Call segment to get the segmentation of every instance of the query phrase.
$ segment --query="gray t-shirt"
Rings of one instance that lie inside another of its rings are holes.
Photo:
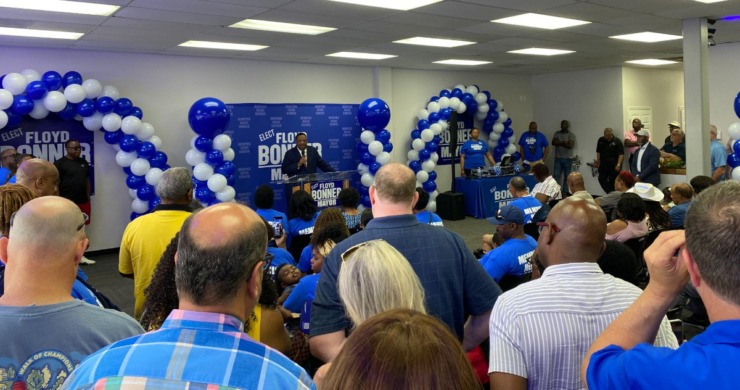
[[[57,304],[38,306],[0,306],[0,388],[4,385],[9,389],[18,386],[30,389],[57,389],[84,358],[102,348],[114,342],[143,333],[143,329],[134,319],[123,313],[90,305],[78,300],[74,300]]]
[[[574,133],[569,131],[567,133],[562,131],[557,131],[554,135],[553,140],[557,140],[562,142],[573,141],[575,146],[575,137]],[[555,146],[555,158],[570,158],[572,153],[573,148],[569,149],[561,146]]]

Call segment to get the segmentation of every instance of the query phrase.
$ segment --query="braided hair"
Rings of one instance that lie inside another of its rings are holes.
[[[18,184],[7,184],[0,187],[0,227],[2,235],[8,236],[10,228],[10,222],[11,216],[23,206],[27,202],[35,198],[35,196],[30,189],[25,186]]]

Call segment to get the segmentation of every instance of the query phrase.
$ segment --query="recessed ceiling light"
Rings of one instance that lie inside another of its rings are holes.
[[[25,29],[0,27],[0,35],[15,36],[23,37],[42,38],[60,39],[77,40],[83,35],[83,33],[67,32],[47,30]]]
[[[519,15],[495,20],[490,21],[495,23],[499,23],[552,30],[557,29],[581,25],[588,24],[592,22],[574,19],[531,13],[528,13]]]
[[[34,10],[57,12],[71,13],[102,16],[109,16],[121,7],[115,5],[99,4],[82,2],[58,0],[0,0],[0,7]]]
[[[694,0],[703,3],[709,4],[714,3],[725,1],[727,0]]]
[[[641,65],[655,66],[673,64],[677,63],[677,61],[666,60],[656,59],[642,59],[640,60],[636,60],[626,61],[627,63]]]
[[[509,51],[506,53],[523,54],[533,55],[550,56],[557,55],[574,53],[576,51],[566,50],[553,49],[541,48],[527,48],[529,49],[524,49]]]
[[[332,1],[366,6],[384,8],[407,11],[413,9],[440,2],[443,0],[330,0]]]
[[[351,52],[336,52],[338,53],[327,54],[326,56],[332,57],[351,58],[357,59],[376,60],[380,60],[397,57],[396,55],[378,54],[373,53]]]
[[[267,31],[271,31],[287,33],[313,35],[317,35],[336,30],[336,28],[308,25],[288,23],[251,19],[247,19],[234,24],[228,27]]]
[[[215,49],[227,50],[250,51],[255,51],[264,49],[270,46],[255,45],[249,44],[241,44],[222,42],[198,41],[192,41],[192,40],[183,43],[177,46],[188,47],[200,48]]]
[[[451,59],[447,59],[449,60],[436,61],[432,63],[438,64],[453,65],[474,66],[488,64],[493,63],[490,61],[481,61],[469,60]]]
[[[415,37],[407,39],[394,41],[394,43],[407,44],[428,46],[443,47],[449,48],[475,44],[476,42],[456,40],[421,37]]]
[[[616,39],[626,40],[639,42],[652,43],[673,40],[682,39],[682,36],[666,34],[649,32],[643,32],[639,33],[630,34],[613,36],[609,38]]]

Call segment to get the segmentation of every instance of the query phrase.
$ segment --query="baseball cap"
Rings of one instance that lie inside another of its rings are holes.
[[[641,136],[645,136],[649,137],[650,135],[650,134],[647,130],[643,129],[642,129],[637,132],[636,131],[636,135]]]
[[[667,124],[672,127],[678,128],[680,129],[681,127],[679,122],[677,121],[673,121]]]
[[[522,210],[514,206],[503,206],[498,209],[496,216],[488,218],[486,219],[493,224],[498,225],[508,223],[524,224],[524,220],[525,216]]]

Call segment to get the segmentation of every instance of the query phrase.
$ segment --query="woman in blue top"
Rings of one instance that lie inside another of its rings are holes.
[[[479,139],[479,128],[474,127],[469,131],[470,139],[465,142],[462,147],[460,153],[460,157],[461,175],[468,176],[470,175],[472,169],[486,166],[484,156],[493,165],[495,165],[495,161],[488,149],[487,143]]]
[[[314,200],[308,192],[302,190],[298,190],[292,194],[289,203],[289,208],[288,212],[290,219],[286,230],[288,235],[287,239],[289,251],[296,261],[300,256],[301,250],[307,245],[310,240],[310,236],[313,232],[315,222],[318,215],[317,207]]]

